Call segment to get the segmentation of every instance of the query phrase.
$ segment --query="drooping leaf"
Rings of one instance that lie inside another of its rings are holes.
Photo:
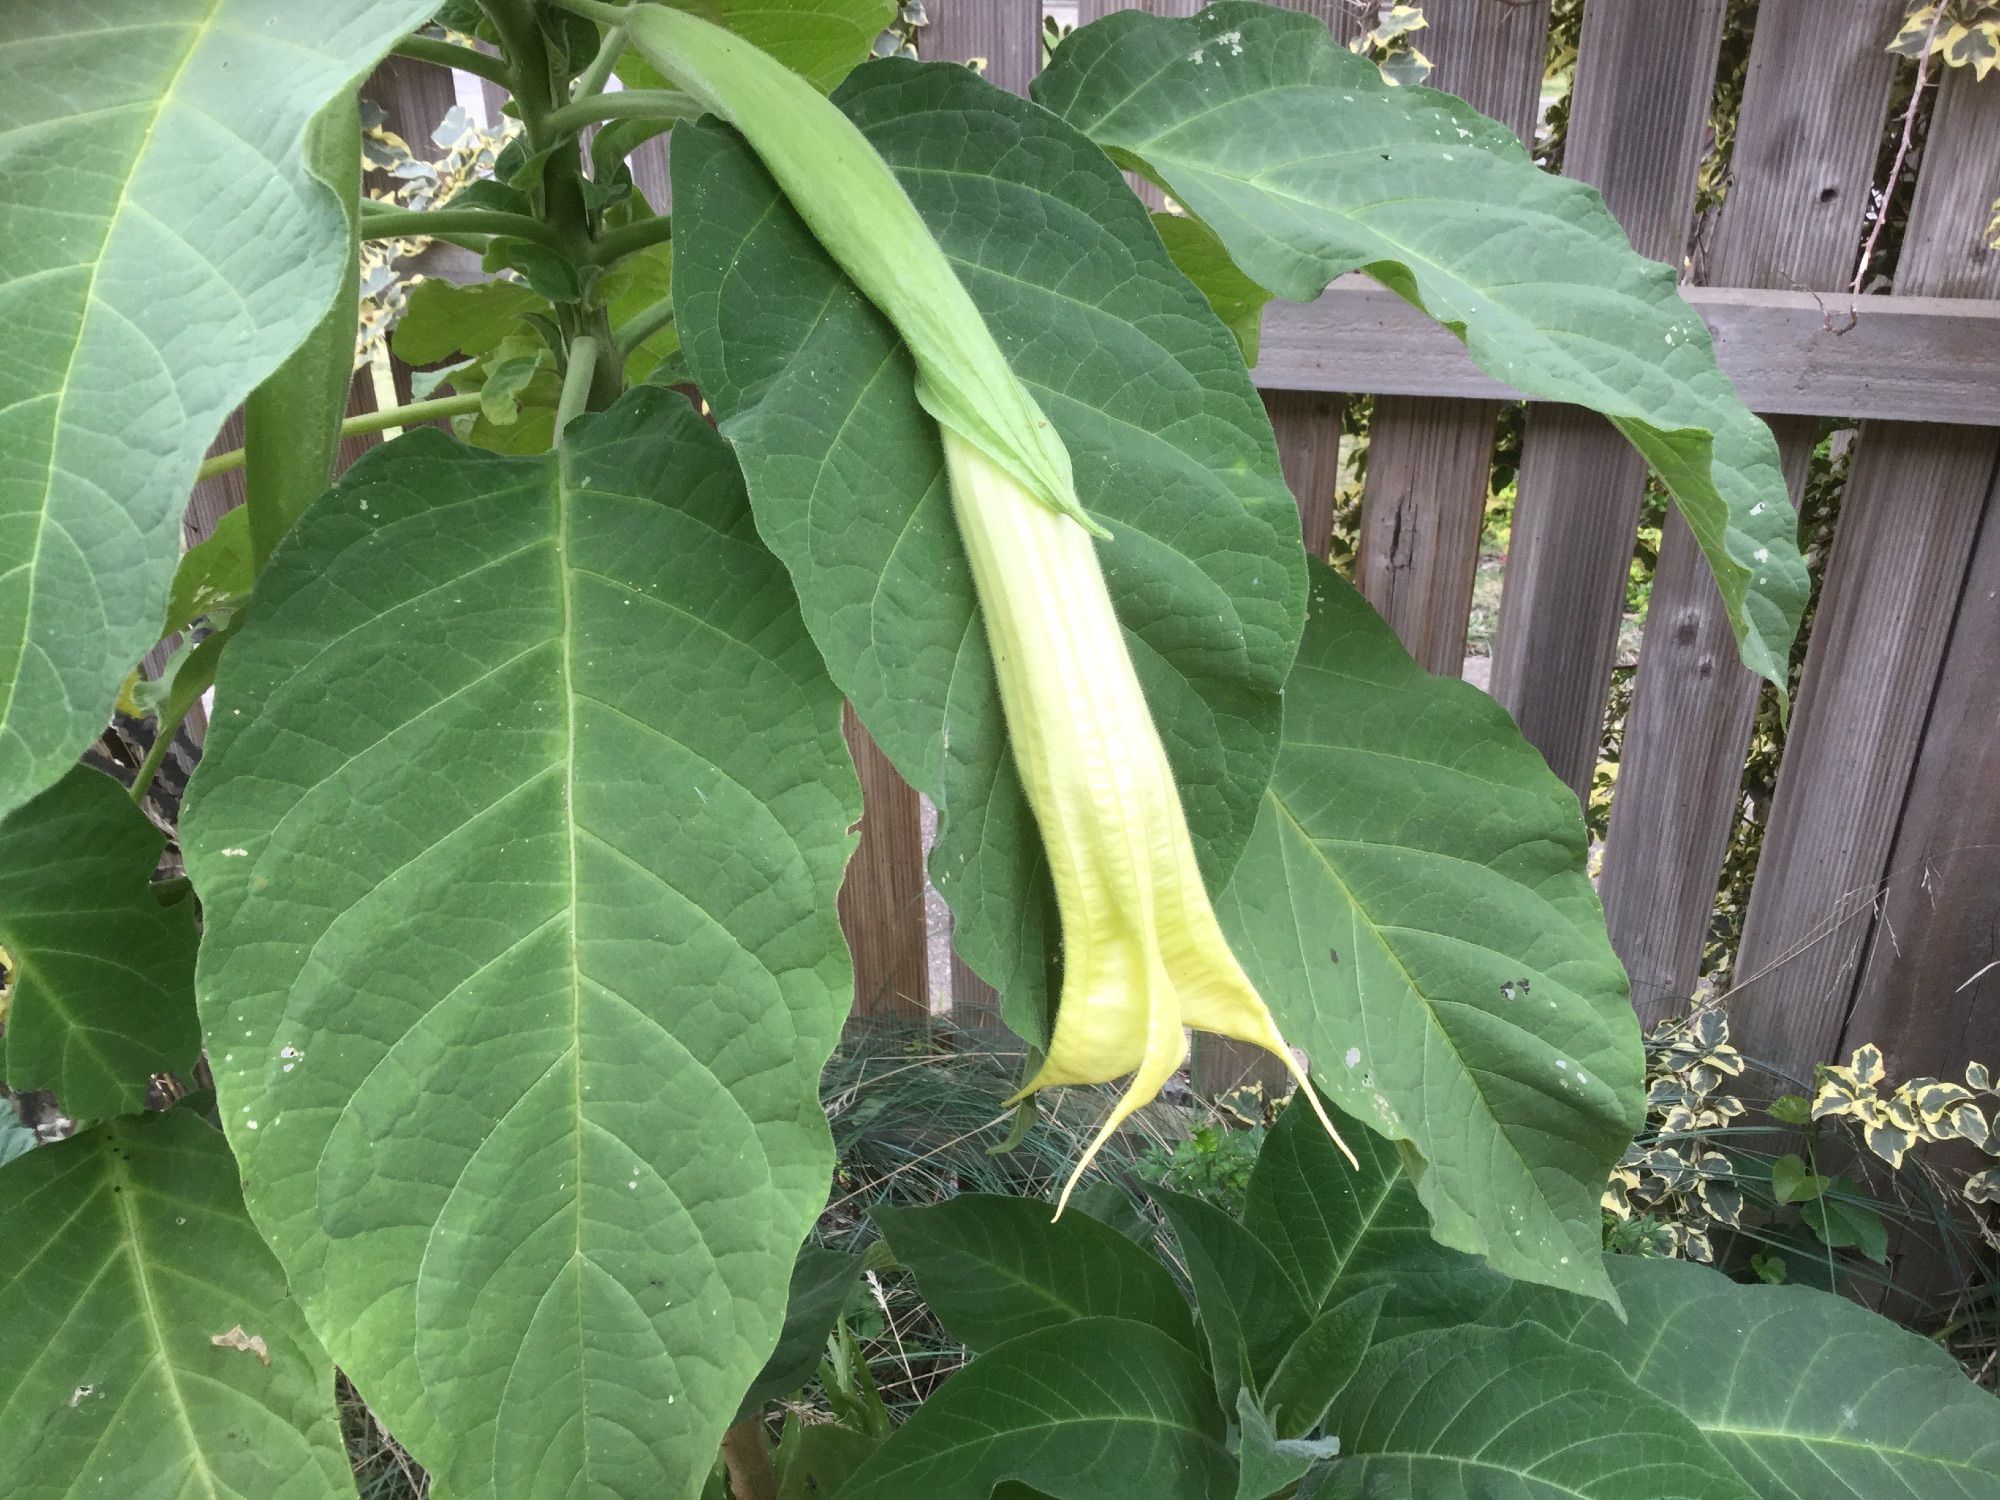
[[[839,1491],[840,1500],[985,1500],[1000,1482],[1014,1480],[1056,1500],[1104,1500],[1108,1496],[1143,1496],[1165,1500],[1206,1500],[1235,1491],[1235,1467],[1223,1446],[1225,1426],[1205,1373],[1191,1352],[1154,1327],[1114,1318],[1091,1318],[1050,1326],[1000,1345],[943,1385]]]
[[[1434,678],[1417,666],[1353,587],[1315,562],[1310,620],[1288,688],[1283,747],[1253,839],[1217,912],[1289,1040],[1309,1053],[1313,1076],[1341,1108],[1422,1155],[1415,1186],[1444,1245],[1484,1256],[1504,1274],[1602,1295],[1599,1199],[1610,1170],[1641,1120],[1642,1040],[1585,866],[1586,837],[1576,801],[1497,704],[1468,684]]]
[[[1387,84],[1372,63],[1343,49],[1317,18],[1251,3],[1223,3],[1185,21],[1122,11],[1072,35],[1033,85],[1035,98],[1124,160],[1137,163],[1214,231],[1250,279],[1293,301],[1312,301],[1336,275],[1362,269],[1458,333],[1479,367],[1536,398],[1585,405],[1606,414],[1650,461],[1673,494],[1714,571],[1746,664],[1785,692],[1787,655],[1806,598],[1807,578],[1774,440],[1716,366],[1708,329],[1677,295],[1674,271],[1637,256],[1593,188],[1539,171],[1510,132],[1445,93]]]
[[[1580,1348],[1606,1354],[1646,1391],[1683,1412],[1733,1465],[1758,1500],[1814,1500],[1839,1493],[1874,1500],[1991,1500],[2000,1494],[2000,1400],[1973,1384],[1938,1345],[1838,1296],[1804,1287],[1739,1284],[1711,1269],[1676,1260],[1607,1256],[1605,1265],[1628,1314],[1624,1324],[1604,1305],[1533,1288],[1520,1288],[1487,1313],[1489,1323],[1532,1317]]]
[[[1219,1404],[1231,1410],[1244,1383],[1260,1390],[1308,1324],[1309,1317],[1293,1285],[1270,1251],[1223,1210],[1201,1199],[1155,1187],[1151,1194],[1174,1231],[1194,1290]]]
[[[184,1105],[163,1116],[121,1118],[31,1152],[0,1169],[0,1241],[9,1247],[0,1282],[0,1473],[13,1500],[72,1500],[111,1495],[137,1500],[352,1500],[356,1492],[333,1406],[333,1366],[290,1298],[282,1273],[244,1213],[234,1165],[221,1134]]]
[[[678,395],[648,388],[574,427],[561,452],[529,460],[486,456],[425,430],[374,451],[309,512],[259,584],[259,605],[225,660],[218,711],[183,826],[207,920],[199,984],[226,1128],[244,1165],[247,1201],[313,1323],[378,1414],[458,1494],[686,1497],[698,1490],[725,1428],[778,1338],[796,1248],[825,1199],[832,1153],[814,1085],[846,1011],[850,983],[833,904],[859,806],[839,731],[840,705],[793,607],[783,571],[759,544],[726,446]]]
[[[874,1210],[874,1216],[899,1260],[915,1273],[922,1296],[953,1338],[980,1352],[1034,1330],[1089,1317],[1118,1317],[1156,1327],[1187,1348],[1196,1347],[1187,1305],[1162,1264],[1117,1231],[1083,1213],[1070,1213],[1052,1221],[1049,1206],[1040,1200],[987,1194],[962,1194],[933,1207]]]
[[[766,1402],[793,1394],[810,1380],[825,1352],[828,1336],[861,1272],[860,1256],[809,1245],[800,1251],[790,1280],[783,1326],[776,1346],[739,1406],[738,1420],[755,1413]]]
[[[256,0],[98,0],[98,4],[12,5],[0,42],[0,212],[10,238],[0,318],[11,334],[0,370],[0,618],[0,817],[60,778],[103,725],[127,670],[153,643],[178,549],[179,521],[203,451],[230,410],[279,365],[328,309],[340,282],[348,235],[339,205],[301,160],[313,115],[431,9],[426,0],[338,0],[277,8]]]
[[[835,97],[898,173],[1031,393],[1067,442],[1082,503],[1114,534],[1098,553],[1177,778],[1205,878],[1216,884],[1235,862],[1275,748],[1283,672],[1294,650],[1303,594],[1296,510],[1279,474],[1271,429],[1227,331],[1169,260],[1142,207],[1107,159],[1073,130],[958,66],[887,61],[865,66]],[[1039,1037],[1046,1013],[1047,879],[1038,841],[1010,762],[989,657],[950,508],[935,426],[914,398],[914,369],[883,319],[844,282],[743,144],[713,126],[677,132],[675,293],[686,357],[740,456],[764,533],[789,568],[828,666],[887,755],[941,810],[931,875],[956,913],[960,953],[1005,995],[1010,1025]]]
[[[1303,1493],[1315,1500],[1373,1500],[1376,1496],[1466,1497],[1523,1500],[1756,1500],[1720,1455],[1679,1411],[1635,1386],[1610,1358],[1569,1344],[1532,1322],[1508,1328],[1466,1328],[1406,1335],[1375,1345],[1335,1402],[1327,1425],[1341,1437],[1341,1455],[1307,1482]]]
[[[1273,295],[1243,274],[1212,230],[1199,220],[1183,214],[1155,213],[1152,219],[1176,266],[1193,282],[1237,342],[1246,363],[1254,366],[1258,358],[1263,310]]]
[[[1478,1260],[1438,1245],[1395,1145],[1371,1131],[1342,1128],[1343,1137],[1354,1147],[1360,1167],[1349,1167],[1310,1111],[1288,1105],[1266,1138],[1252,1173],[1243,1211],[1244,1226],[1270,1250],[1298,1287],[1310,1314],[1315,1318],[1361,1292],[1381,1287],[1388,1293],[1377,1322],[1377,1339],[1472,1320],[1508,1289],[1510,1282]]]
[[[667,0],[713,23],[727,28],[802,75],[826,92],[869,56],[876,39],[894,18],[897,0]],[[633,49],[622,54],[616,71],[628,88],[672,88],[672,81],[664,78]]]
[[[89,1119],[143,1109],[151,1074],[191,1070],[201,1046],[192,993],[197,936],[190,902],[162,905],[149,885],[166,840],[112,778],[81,765],[0,822],[0,950],[5,950],[11,991],[0,1055],[9,1088],[52,1090],[71,1117]]]

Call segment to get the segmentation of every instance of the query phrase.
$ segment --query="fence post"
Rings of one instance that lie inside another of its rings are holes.
[[[1898,986],[1902,939],[1879,918],[1878,897],[1894,857],[1922,891],[1926,863],[1958,842],[1957,823],[1971,808],[1914,807],[1907,838],[1897,839],[1967,579],[1969,562],[2000,462],[2000,429],[1869,422],[1860,433],[1738,957],[1732,1011],[1745,1052],[1803,1079],[1832,1052],[1847,1025],[1872,933],[1880,959],[1866,987],[1871,1021]],[[1940,88],[1893,290],[1900,295],[2000,297],[2000,254],[1984,248],[1981,234],[2000,183],[2000,91],[1978,86],[1968,69],[1951,69]],[[1972,747],[1987,802],[2000,763],[1988,715],[1988,738]],[[1932,798],[1950,786],[1950,767],[1934,765],[1922,786]],[[1966,620],[1965,650],[1978,654],[1976,606]]]
[[[1652,589],[1600,885],[1614,945],[1631,976],[1633,1003],[1647,1025],[1676,1010],[1696,985],[1723,862],[1738,813],[1742,776],[1762,680],[1741,666],[1718,590],[1684,520],[1670,511]],[[1850,280],[1896,62],[1881,44],[1900,12],[1900,0],[1765,0],[1758,17],[1730,168],[1732,180],[1706,270],[1715,285],[1836,291]],[[1787,417],[1772,422],[1792,500],[1800,501],[1820,419]]]
[[[1546,405],[1529,411],[1491,687],[1560,777],[1584,798],[1596,764],[1646,471],[1645,462],[1604,419],[1578,408]],[[1564,165],[1565,174],[1596,186],[1640,253],[1678,265],[1683,255],[1725,11],[1725,0],[1690,0],[1664,7],[1651,0],[1595,0],[1586,8]]]

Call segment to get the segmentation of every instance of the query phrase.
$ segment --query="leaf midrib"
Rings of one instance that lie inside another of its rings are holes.
[[[138,1187],[108,1140],[98,1147],[104,1155],[107,1175],[115,1180],[109,1190],[124,1239],[141,1310],[176,1417],[186,1438],[188,1449],[210,1500],[221,1500],[221,1493],[200,1441],[169,1348],[147,1264],[145,1241],[135,1206]]]
[[[569,555],[571,496],[569,452],[557,433],[552,492],[555,520],[553,557],[557,577],[562,643],[560,671],[565,720],[563,802],[568,883],[568,969],[571,1004],[572,1112],[576,1123],[571,1178],[575,1186],[572,1199],[575,1222],[574,1255],[575,1317],[578,1330],[587,1326],[585,1305],[584,1192],[585,1187],[582,1022],[582,978],[579,948],[580,888],[575,781],[578,706],[575,679],[576,626]],[[586,1493],[593,1493],[586,1343],[579,1361],[577,1389],[581,1478]]]
[[[1426,990],[1418,985],[1394,947],[1314,839],[1293,814],[1274,784],[1266,790],[1266,797],[1295,837],[1312,853],[1351,910],[1400,977],[1410,994],[1417,998],[1425,1023],[1445,1045],[1501,1140],[1516,1159],[1522,1174],[1550,1218],[1560,1225],[1562,1217],[1539,1188],[1537,1175],[1494,1109],[1474,1070],[1470,1067],[1453,1037],[1439,1020]]]

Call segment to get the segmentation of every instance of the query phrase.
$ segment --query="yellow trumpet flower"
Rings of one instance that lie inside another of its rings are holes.
[[[917,365],[916,398],[939,423],[955,510],[990,643],[1015,760],[1047,850],[1059,904],[1065,956],[1063,992],[1046,1061],[1016,1099],[1048,1086],[1131,1080],[1064,1187],[1058,1214],[1089,1163],[1123,1121],[1154,1097],[1187,1057],[1189,1026],[1259,1046],[1281,1058],[1332,1137],[1353,1160],[1221,932],[1197,866],[1179,794],[1110,601],[1091,536],[1105,536],[1076,499],[1068,452],[1011,367],[902,185],[857,127],[806,82],[748,43],[688,13],[649,4],[620,9],[588,0],[563,0],[566,7],[628,29],[631,43],[680,88],[741,131],[820,243],[902,336]]]
[[[1010,1103],[1048,1086],[1132,1080],[1066,1182],[1057,1213],[1092,1159],[1126,1118],[1154,1098],[1187,1058],[1189,1026],[1255,1045],[1281,1057],[1335,1141],[1347,1150],[1261,999],[1224,939],[1198,869],[1179,794],[1115,615],[1091,537],[1074,522],[1039,503],[974,444],[947,427],[942,432],[953,504],[981,607],[1017,769],[1045,842],[1064,934],[1064,977],[1055,1030],[1043,1066]]]

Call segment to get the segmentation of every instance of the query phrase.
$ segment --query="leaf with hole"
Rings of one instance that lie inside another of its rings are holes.
[[[355,1489],[334,1407],[333,1366],[290,1300],[281,1271],[244,1213],[235,1167],[222,1135],[185,1103],[167,1114],[118,1119],[28,1153],[0,1168],[0,1235],[12,1249],[0,1283],[0,1467],[13,1500],[75,1500],[108,1494],[144,1499],[188,1496],[219,1500],[353,1500]]]
[[[1328,567],[1314,562],[1311,619],[1287,690],[1283,748],[1251,843],[1218,907],[1225,929],[1291,1042],[1310,1054],[1314,1079],[1341,1108],[1421,1155],[1414,1183],[1439,1239],[1511,1276],[1608,1295],[1598,1257],[1603,1184],[1640,1122],[1644,1057],[1624,978],[1585,867],[1586,837],[1577,802],[1497,704],[1467,683],[1433,678],[1414,663],[1368,604]]]
[[[116,780],[81,765],[0,823],[0,961],[8,970],[9,1001],[0,1038],[0,1063],[10,1089],[54,1091],[66,1114],[86,1120],[144,1109],[151,1075],[192,1071],[201,1048],[192,989],[197,939],[192,902],[161,903],[150,886],[166,840]]]

